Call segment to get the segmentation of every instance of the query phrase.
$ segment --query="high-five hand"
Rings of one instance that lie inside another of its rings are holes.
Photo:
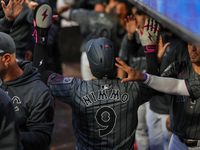
[[[119,68],[123,70],[127,73],[128,73],[128,77],[123,79],[121,82],[122,83],[130,81],[136,81],[141,80],[143,79],[143,75],[142,72],[140,72],[129,66],[119,58],[116,58],[116,61],[119,62],[114,64]]]
[[[143,34],[139,29],[135,30],[138,32],[141,42],[142,46],[146,46],[146,50],[144,51],[145,53],[154,52],[156,51],[156,47],[158,36],[160,25],[157,23],[156,22],[153,18],[149,18],[145,20],[144,30]]]

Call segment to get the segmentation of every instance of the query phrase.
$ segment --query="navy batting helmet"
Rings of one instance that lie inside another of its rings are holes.
[[[117,68],[115,65],[115,58],[117,55],[117,53],[115,49],[115,44],[114,46],[113,42],[108,39],[104,38],[99,38],[97,39],[93,39],[87,42],[86,47],[86,52],[87,56],[93,76],[99,79],[106,78],[111,78],[115,77],[115,75]]]

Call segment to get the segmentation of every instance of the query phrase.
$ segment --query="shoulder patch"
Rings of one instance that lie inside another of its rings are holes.
[[[71,83],[73,79],[73,77],[66,77],[63,79],[63,83]]]

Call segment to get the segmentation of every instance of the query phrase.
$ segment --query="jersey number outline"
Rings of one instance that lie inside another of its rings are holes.
[[[111,133],[114,128],[116,124],[116,120],[117,116],[114,110],[110,107],[102,107],[98,109],[95,115],[95,118],[98,124],[102,127],[104,127],[103,129],[99,129],[99,136],[102,137],[107,135]]]

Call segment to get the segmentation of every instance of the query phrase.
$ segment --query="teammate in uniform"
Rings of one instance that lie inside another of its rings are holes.
[[[171,94],[180,94],[183,96],[174,96],[170,103],[170,123],[169,127],[173,134],[170,141],[169,150],[193,150],[200,149],[200,137],[198,133],[200,132],[199,110],[200,104],[199,99],[200,97],[198,87],[199,87],[200,53],[200,48],[195,46],[192,44],[188,44],[188,49],[190,60],[179,62],[174,62],[163,72],[162,77],[170,77],[180,79],[185,79],[185,81],[178,81],[178,82],[174,79],[164,79],[164,85],[163,81],[156,77],[148,77],[146,83],[153,87],[154,89]],[[121,60],[117,59],[117,61],[123,65],[121,66],[117,64],[116,65],[125,71],[130,72],[132,70],[130,67],[126,68]],[[140,75],[135,75],[140,80],[146,77],[146,75],[140,73]],[[128,78],[121,82],[130,81],[128,80],[134,81],[131,78],[133,77],[130,73]],[[147,64],[151,66],[151,63]]]
[[[127,17],[125,20],[127,33],[124,37],[122,42],[121,45],[119,53],[119,57],[129,65],[135,69],[142,72],[146,72],[146,59],[144,51],[140,41],[139,36],[136,31],[137,27],[138,28],[143,31],[145,20],[145,18],[150,17],[140,12],[142,11],[137,10],[137,13],[132,12],[135,17],[134,19],[132,15]],[[149,102],[147,102],[140,106],[138,110],[138,124],[136,132],[136,136],[137,148],[139,150],[149,150],[149,143],[148,128],[146,120],[146,111],[149,106]],[[126,77],[126,72],[120,69],[118,69],[118,77],[122,79]]]
[[[91,72],[89,68],[88,67],[88,62],[85,50],[85,46],[87,42],[91,39],[95,38],[104,37],[109,39],[115,43],[116,43],[116,49],[118,50],[120,46],[122,38],[126,32],[125,28],[121,25],[119,18],[115,15],[108,14],[105,12],[105,8],[108,2],[108,0],[95,0],[95,3],[94,10],[82,9],[78,9],[68,8],[68,10],[61,13],[60,16],[66,19],[71,20],[77,22],[80,26],[82,39],[82,43],[80,48],[81,52],[81,71],[82,79],[85,80],[91,79]],[[64,1],[65,0],[60,0],[58,1],[57,2],[57,8],[63,7],[66,5]]]
[[[44,57],[45,51],[45,44],[47,44],[48,31],[44,31],[50,28],[51,20],[51,16],[47,16],[46,20],[42,21],[44,11],[46,10],[45,5],[41,5],[42,7],[37,8],[35,19],[37,38],[34,54],[34,65],[37,66],[42,75],[43,80],[51,90],[53,96],[54,96],[59,100],[70,105],[72,109],[73,129],[76,141],[76,145],[78,149],[120,149],[129,150],[134,149],[134,138],[137,125],[137,111],[139,106],[147,101],[151,98],[153,91],[141,82],[133,82],[121,84],[121,79],[116,78],[117,67],[115,65],[115,57],[117,56],[117,52],[113,43],[108,38],[99,38],[90,40],[86,45],[86,51],[93,77],[91,80],[82,80],[72,77],[66,77],[50,71],[44,71],[45,67],[45,61]],[[157,34],[158,32],[155,27],[152,32]],[[153,37],[156,39],[157,35]],[[41,64],[41,59],[43,63]]]

